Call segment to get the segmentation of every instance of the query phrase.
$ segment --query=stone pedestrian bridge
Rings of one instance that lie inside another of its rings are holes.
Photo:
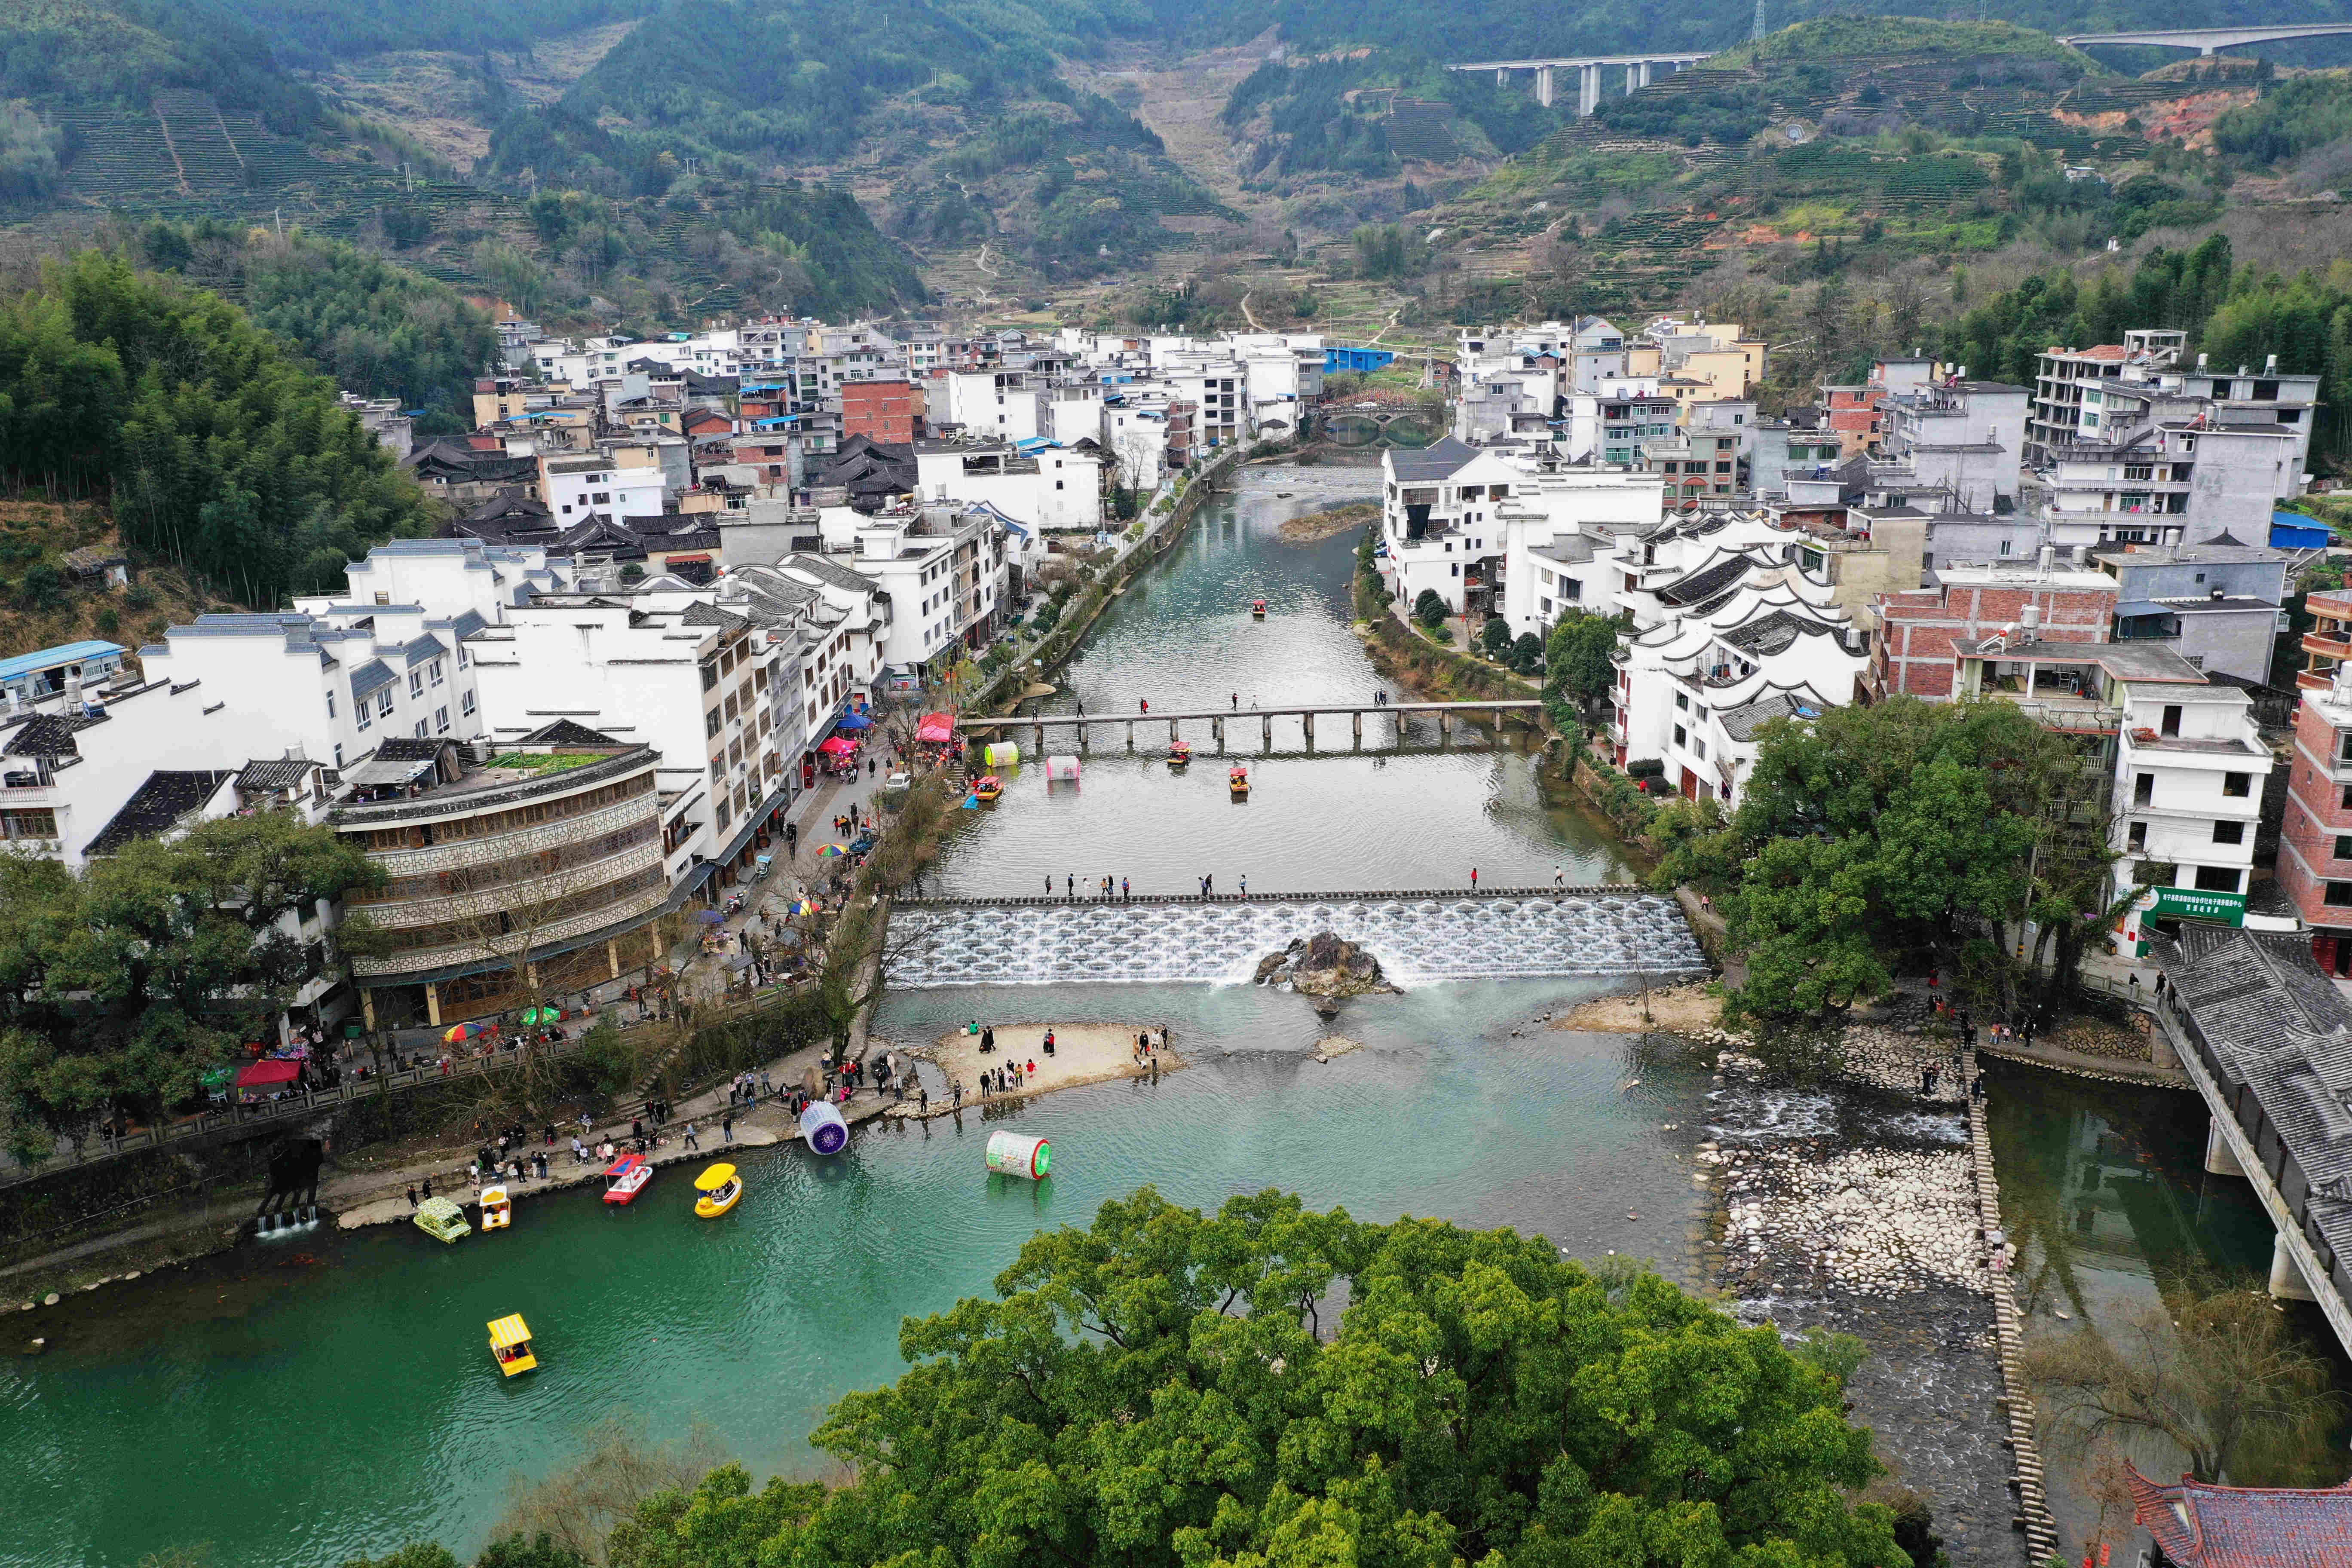
[[[1123,728],[1128,749],[1135,747],[1137,725],[1166,724],[1169,742],[1183,739],[1183,725],[1206,726],[1213,743],[1221,750],[1226,743],[1228,725],[1259,724],[1263,747],[1274,746],[1276,720],[1298,721],[1307,745],[1314,746],[1318,719],[1349,721],[1353,742],[1363,742],[1366,718],[1391,718],[1395,743],[1404,743],[1404,720],[1414,715],[1435,715],[1442,739],[1450,739],[1454,721],[1482,721],[1495,731],[1512,718],[1534,724],[1541,721],[1543,703],[1533,700],[1486,700],[1457,701],[1342,702],[1235,706],[1223,710],[1049,713],[959,717],[956,727],[966,735],[1030,732],[1034,749],[1042,751],[1047,729],[1075,730],[1077,747],[1085,750],[1095,727]]]

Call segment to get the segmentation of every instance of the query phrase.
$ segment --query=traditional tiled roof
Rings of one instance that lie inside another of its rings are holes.
[[[516,743],[520,745],[584,746],[615,747],[623,744],[611,737],[568,719],[560,719],[525,735]]]
[[[237,774],[239,791],[253,794],[296,789],[304,784],[316,764],[303,758],[250,760]]]
[[[1678,605],[1693,605],[1717,595],[1747,575],[1755,563],[1745,555],[1733,555],[1659,588],[1658,596],[1662,603]]]
[[[86,847],[87,856],[109,856],[133,840],[168,831],[192,812],[201,809],[224,782],[235,775],[226,770],[153,771]]]
[[[2321,1489],[2235,1488],[2198,1482],[2185,1474],[2179,1483],[2165,1485],[2150,1481],[2126,1462],[2126,1478],[2135,1501],[2135,1521],[2148,1531],[2167,1559],[2183,1568],[2337,1568],[2352,1560],[2352,1485]]]
[[[18,728],[0,751],[0,754],[57,757],[79,755],[79,749],[72,738],[75,732],[107,721],[104,713],[69,712],[37,716]]]
[[[446,738],[393,737],[381,742],[373,755],[375,761],[435,761],[444,748],[454,746],[455,742]]]
[[[393,683],[395,678],[391,668],[381,659],[372,659],[352,670],[351,677],[351,690],[354,702],[363,700],[379,689]]]

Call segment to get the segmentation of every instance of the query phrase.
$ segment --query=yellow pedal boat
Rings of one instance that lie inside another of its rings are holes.
[[[697,1216],[708,1219],[719,1217],[730,1212],[740,1201],[743,1192],[743,1183],[736,1167],[730,1163],[720,1163],[711,1165],[697,1177],[694,1184],[699,1194],[694,1206]]]

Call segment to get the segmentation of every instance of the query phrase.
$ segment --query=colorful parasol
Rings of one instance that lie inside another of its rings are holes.
[[[820,858],[842,857],[847,853],[845,847],[837,843],[824,845],[817,853]]]
[[[466,1022],[452,1026],[445,1031],[443,1037],[446,1043],[457,1043],[479,1035],[485,1032],[485,1026],[478,1022]]]

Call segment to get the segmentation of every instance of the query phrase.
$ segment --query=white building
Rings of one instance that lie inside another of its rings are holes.
[[[1832,595],[1832,584],[1806,572],[1772,545],[1710,549],[1693,569],[1642,590],[1659,605],[1654,620],[1628,637],[1622,647],[1611,737],[1618,761],[1658,758],[1668,782],[1685,796],[1737,805],[1765,724],[1775,718],[1803,720],[1853,700],[1856,680],[1867,665],[1867,640]]]
[[[1068,447],[1033,440],[1022,445],[968,441],[915,443],[919,495],[926,500],[989,505],[1014,521],[1045,531],[1094,531],[1100,527],[1103,462],[1100,449],[1093,444]]]
[[[541,455],[541,498],[559,527],[571,527],[594,514],[613,518],[659,517],[663,511],[665,483],[663,470],[657,466],[620,467],[609,455],[598,453],[578,456]]]
[[[755,633],[749,619],[687,592],[656,593],[638,595],[577,593],[546,595],[515,610],[508,625],[481,629],[468,643],[493,736],[510,742],[564,720],[623,742],[650,746],[657,752],[664,870],[673,890],[691,889],[715,868],[741,861],[758,827],[791,796],[778,734],[803,732],[801,690],[783,690],[776,678],[783,650]]]

